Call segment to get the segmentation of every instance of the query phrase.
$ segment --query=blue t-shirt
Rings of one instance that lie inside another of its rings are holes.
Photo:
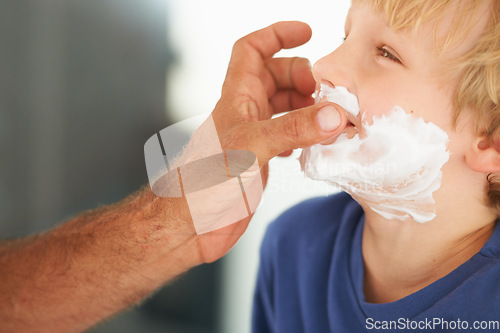
[[[363,279],[364,271],[361,247],[364,218],[364,211],[348,194],[342,193],[333,196],[311,199],[289,209],[269,226],[261,247],[261,259],[255,294],[253,314],[253,332],[259,333],[274,332],[292,333],[297,332],[321,333],[326,332],[346,333],[371,332],[500,332],[500,223],[496,224],[495,230],[480,252],[446,276],[417,292],[394,302],[382,304],[366,303],[363,292]]]

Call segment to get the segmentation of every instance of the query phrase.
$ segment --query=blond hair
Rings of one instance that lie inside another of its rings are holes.
[[[453,61],[450,65],[450,73],[460,73],[459,83],[454,98],[454,112],[453,124],[456,125],[460,115],[465,109],[470,110],[475,121],[475,131],[477,135],[485,135],[492,141],[500,142],[500,0],[489,0],[490,6],[490,13],[488,25],[471,50]],[[477,18],[477,11],[486,0],[352,0],[353,3],[364,2],[369,2],[375,9],[384,13],[390,27],[395,31],[406,29],[416,29],[423,24],[434,20],[437,28],[444,15],[450,11],[454,14],[448,34],[436,45],[439,51],[445,50],[465,37]],[[488,184],[486,194],[486,201],[500,216],[500,174],[490,174],[487,178]],[[435,40],[439,41],[436,33]]]

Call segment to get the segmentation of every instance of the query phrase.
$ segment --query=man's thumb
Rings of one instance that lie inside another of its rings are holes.
[[[347,121],[346,112],[338,105],[331,103],[320,103],[308,107],[292,111],[282,116],[261,123],[263,127],[261,133],[260,139],[265,140],[266,144],[268,160],[284,151],[299,148],[307,147],[336,136],[345,128]]]

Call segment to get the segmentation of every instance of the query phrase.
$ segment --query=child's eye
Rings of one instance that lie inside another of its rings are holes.
[[[402,63],[401,62],[398,57],[394,56],[389,50],[384,47],[377,47],[378,50],[380,55],[393,61],[398,63]]]

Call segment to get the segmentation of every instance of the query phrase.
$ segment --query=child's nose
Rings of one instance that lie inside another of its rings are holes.
[[[343,44],[331,53],[317,61],[314,65],[312,70],[315,81],[319,84],[324,84],[336,86],[343,86],[356,95],[356,71],[353,65],[353,59],[349,56],[344,44]]]

